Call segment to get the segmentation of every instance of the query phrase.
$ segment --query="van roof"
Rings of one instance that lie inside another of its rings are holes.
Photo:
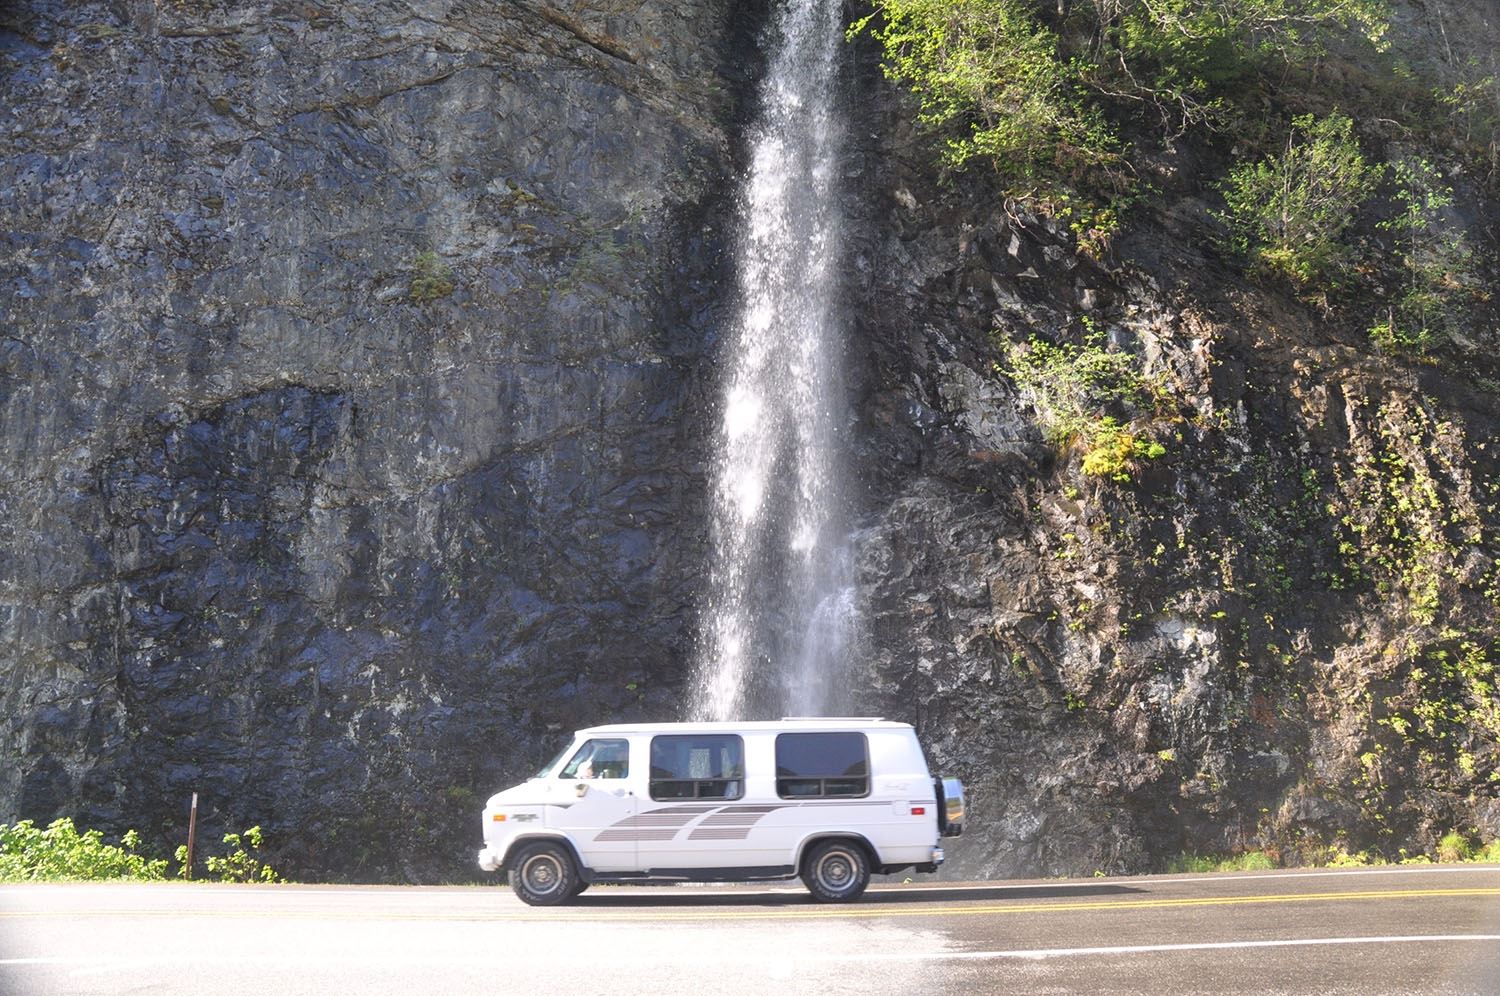
[[[877,717],[843,717],[809,718],[796,717],[770,721],[680,722],[616,724],[597,726],[579,730],[577,734],[662,734],[696,732],[787,732],[856,729],[912,729],[911,724],[884,720]]]

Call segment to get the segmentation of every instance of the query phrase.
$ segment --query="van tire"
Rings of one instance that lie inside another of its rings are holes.
[[[577,894],[581,878],[571,856],[566,848],[557,844],[544,842],[526,846],[510,864],[509,881],[513,891],[525,903],[532,906],[550,906],[567,902]]]
[[[804,860],[801,878],[815,900],[822,902],[847,902],[858,898],[866,889],[870,876],[870,863],[865,848],[854,840],[835,839],[816,843],[809,850]]]

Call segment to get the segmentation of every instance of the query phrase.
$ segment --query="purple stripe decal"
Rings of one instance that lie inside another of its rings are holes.
[[[611,841],[615,842],[671,840],[675,838],[679,831],[675,829],[662,830],[640,829],[642,830],[609,829],[601,832],[593,839],[597,841]]]
[[[724,807],[723,813],[740,813],[749,814],[756,813],[763,814],[783,808],[787,808],[785,804],[777,804],[775,805],[737,805]]]
[[[714,805],[694,804],[696,805],[676,805],[646,811],[653,814],[664,813],[680,813],[699,814],[716,810],[721,807]]]

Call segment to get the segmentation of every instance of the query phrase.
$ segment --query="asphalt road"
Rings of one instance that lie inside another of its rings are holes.
[[[0,886],[0,992],[22,996],[141,993],[191,996],[304,994],[521,993],[602,994],[835,993],[1500,993],[1500,865],[876,887],[848,907],[815,905],[799,887],[596,887],[565,909],[531,910],[502,888],[435,888],[161,885]]]

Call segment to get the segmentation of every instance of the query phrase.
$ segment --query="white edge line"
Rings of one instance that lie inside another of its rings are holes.
[[[1500,942],[1500,935],[1458,934],[1260,940],[1096,947],[978,951],[952,951],[839,955],[794,959],[800,964],[861,963],[961,960],[1042,960],[1058,958],[1222,950],[1371,944]],[[79,972],[170,967],[177,964],[199,964],[196,960],[167,958],[129,961],[124,960],[54,957],[0,959],[0,967],[45,966],[68,966]],[[349,966],[362,965],[380,967],[380,962],[348,961]],[[468,967],[460,960],[441,962],[451,968]],[[326,962],[316,962],[312,965],[327,966]]]
[[[1132,880],[1160,884],[1179,884],[1183,883],[1204,884],[1220,881],[1241,881],[1251,879],[1287,879],[1321,877],[1341,877],[1371,875],[1452,874],[1500,873],[1500,866],[1489,864],[1465,866],[1461,865],[1439,865],[1433,864],[1390,867],[1375,866],[1315,871],[1271,871],[1255,873],[1209,873],[1193,877],[1162,878],[1154,877]],[[1106,877],[1086,881],[1091,884],[1124,883],[1133,879]]]
[[[1288,939],[1068,948],[972,951],[930,952],[907,954],[896,953],[831,957],[818,960],[845,961],[988,960],[1008,959],[1039,960],[1053,958],[1219,950],[1371,944],[1486,942],[1500,941],[1500,935],[1425,935]]]
[[[1071,948],[866,954],[796,959],[800,963],[865,963],[958,960],[1042,960],[1058,958],[1222,950],[1374,944],[1447,943],[1500,942],[1500,935],[1461,935],[1423,935],[1262,940]],[[156,967],[167,967],[174,963],[173,958],[132,962],[92,959],[43,957],[0,959],[0,967],[21,966],[68,966],[84,970]]]
[[[915,888],[896,884],[872,885],[867,892],[872,894],[885,892],[911,894],[923,891],[976,890],[1000,892],[1043,888],[1084,888],[1114,885],[1127,886],[1134,884],[1207,884],[1262,879],[1268,880],[1322,877],[1349,877],[1367,875],[1466,874],[1500,874],[1500,865],[1490,864],[1456,865],[1434,865],[1361,866],[1311,871],[1220,872],[1178,877],[1146,876],[1103,876],[1095,878],[1021,880],[1006,882],[981,881],[969,882],[957,880],[918,884]]]

